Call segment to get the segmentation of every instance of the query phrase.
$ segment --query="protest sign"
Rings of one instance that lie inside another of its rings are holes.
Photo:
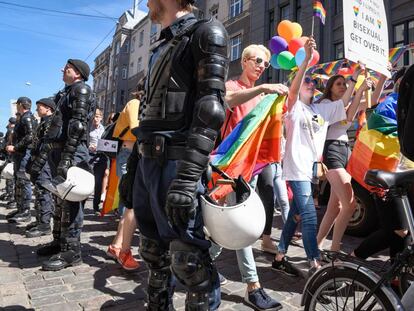
[[[366,65],[366,67],[390,77],[390,73],[387,69],[389,48],[388,41],[388,34],[387,19],[383,0],[343,0],[344,36],[345,58],[354,62],[360,61]]]

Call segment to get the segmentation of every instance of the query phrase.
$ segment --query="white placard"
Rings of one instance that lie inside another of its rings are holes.
[[[101,139],[98,139],[97,150],[98,151],[106,152],[110,152],[117,153],[118,147],[118,141]]]
[[[344,38],[345,58],[354,62],[360,61],[366,65],[366,67],[390,77],[390,73],[387,69],[389,51],[387,19],[383,0],[343,0]]]

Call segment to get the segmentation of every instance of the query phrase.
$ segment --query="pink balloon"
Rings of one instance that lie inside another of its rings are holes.
[[[313,66],[317,64],[318,63],[320,59],[320,55],[317,50],[314,50],[313,53],[311,61],[309,65],[309,66]]]

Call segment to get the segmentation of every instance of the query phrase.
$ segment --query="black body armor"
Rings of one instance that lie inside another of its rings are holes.
[[[20,118],[16,125],[13,137],[13,141],[15,148],[16,152],[23,153],[28,149],[31,149],[33,146],[33,139],[37,126],[37,120],[30,111],[26,111]]]

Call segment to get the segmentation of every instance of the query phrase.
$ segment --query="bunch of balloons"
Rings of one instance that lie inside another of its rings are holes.
[[[278,69],[290,70],[296,66],[300,66],[305,59],[305,51],[304,46],[308,38],[302,35],[302,28],[300,24],[287,20],[283,20],[278,24],[277,29],[278,35],[275,36],[270,40],[269,47],[272,53],[270,63],[273,68]],[[318,63],[320,57],[318,52],[314,50],[310,64],[312,66]]]

